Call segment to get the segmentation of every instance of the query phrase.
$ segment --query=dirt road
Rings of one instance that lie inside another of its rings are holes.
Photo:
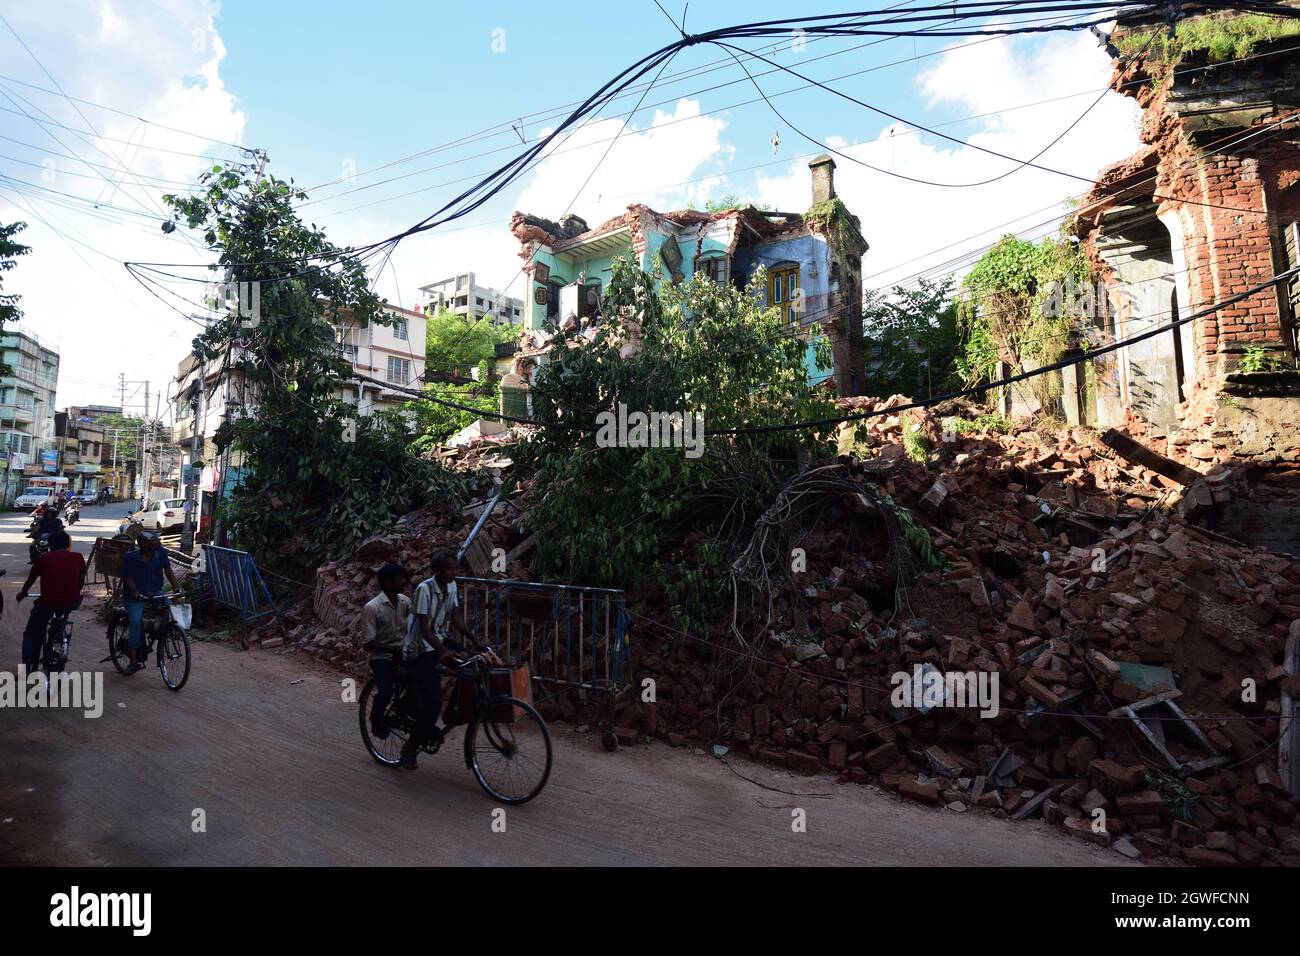
[[[1014,824],[982,815],[925,809],[867,788],[795,776],[739,760],[738,773],[796,795],[769,790],[743,779],[715,758],[658,744],[606,754],[597,737],[556,727],[555,770],[543,796],[525,807],[505,809],[505,831],[493,827],[495,807],[459,760],[458,736],[413,774],[374,765],[361,746],[354,704],[343,703],[338,675],[291,651],[242,651],[224,644],[196,642],[191,680],[178,695],[166,690],[153,667],[126,679],[99,661],[107,651],[102,629],[85,609],[78,613],[70,669],[106,670],[104,714],[95,720],[68,710],[0,710],[0,862],[37,864],[164,865],[340,864],[709,865],[1123,865],[1121,855],[1076,841],[1040,823]],[[0,670],[16,671],[26,606],[12,600],[26,573],[25,515],[0,516],[0,565],[8,570],[0,632]],[[86,510],[74,546],[86,553],[95,534],[109,531],[124,507]],[[795,807],[806,811],[806,833],[791,829]],[[206,829],[194,829],[199,810]]]

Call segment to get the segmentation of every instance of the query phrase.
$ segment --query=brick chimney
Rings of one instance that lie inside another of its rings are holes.
[[[812,191],[812,205],[817,205],[835,197],[834,176],[835,162],[828,154],[821,154],[809,162],[809,167],[811,171]]]

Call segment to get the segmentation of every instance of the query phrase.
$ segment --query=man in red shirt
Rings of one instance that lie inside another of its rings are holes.
[[[39,660],[49,620],[55,611],[72,609],[79,606],[87,568],[85,560],[80,553],[70,550],[71,538],[65,531],[55,531],[49,535],[50,551],[38,557],[32,566],[28,577],[16,599],[23,601],[39,575],[41,595],[34,605],[23,636],[22,662],[29,671],[35,668]]]

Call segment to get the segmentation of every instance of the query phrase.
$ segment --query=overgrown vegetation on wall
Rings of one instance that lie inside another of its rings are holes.
[[[1187,19],[1179,22],[1172,38],[1164,25],[1123,36],[1115,44],[1123,56],[1134,56],[1146,50],[1146,62],[1171,67],[1189,55],[1202,53],[1208,62],[1215,63],[1247,57],[1260,45],[1289,37],[1300,36],[1300,20],[1280,18],[1259,14],[1217,13]]]
[[[825,236],[836,258],[843,262],[849,261],[866,246],[861,231],[859,218],[851,213],[839,197],[833,197],[813,205],[804,215],[804,223],[814,231]]]
[[[998,378],[998,363],[1005,360],[1014,374],[1058,361],[1071,343],[1071,333],[1081,318],[1071,297],[1074,290],[1087,289],[1092,283],[1091,272],[1077,245],[1067,240],[1049,237],[1036,243],[1007,235],[985,253],[963,279],[958,300],[958,317],[962,348],[957,358],[958,373],[969,385]],[[1042,375],[1029,380],[1041,407],[1049,413],[1059,413],[1060,383],[1056,376]]]

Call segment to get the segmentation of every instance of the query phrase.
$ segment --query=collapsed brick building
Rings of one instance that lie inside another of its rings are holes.
[[[532,339],[519,354],[542,363],[548,334],[568,321],[576,326],[600,320],[602,292],[616,258],[630,258],[638,267],[676,285],[700,274],[722,284],[748,287],[762,268],[765,274],[759,294],[809,344],[804,362],[810,382],[826,383],[839,395],[859,395],[864,388],[861,268],[868,247],[859,223],[835,193],[833,159],[823,154],[810,161],[811,203],[807,212],[780,212],[743,205],[715,211],[685,210],[659,212],[639,203],[592,229],[579,216],[567,215],[557,222],[521,212],[514,213],[510,224],[528,280],[523,319]],[[526,414],[527,377],[514,374],[504,389],[503,402],[515,414]],[[818,368],[812,338],[825,336],[832,352],[832,368]]]
[[[1254,288],[1261,290],[1182,325],[1096,360],[1090,389],[1081,376],[1065,375],[1067,419],[1102,425],[1138,423],[1151,437],[1168,439],[1169,453],[1200,462],[1300,462],[1300,438],[1294,425],[1300,406],[1300,379],[1295,372],[1300,281],[1268,282],[1300,264],[1300,53],[1292,26],[1255,25],[1232,13],[1179,22],[1174,31],[1190,31],[1184,41],[1165,40],[1165,25],[1121,23],[1111,39],[1116,62],[1113,87],[1141,104],[1141,150],[1101,172],[1098,186],[1083,199],[1075,228],[1108,295],[1111,313],[1100,322],[1098,341],[1122,340],[1204,311]],[[1249,39],[1252,29],[1261,35],[1226,51],[1212,41],[1218,28]]]

